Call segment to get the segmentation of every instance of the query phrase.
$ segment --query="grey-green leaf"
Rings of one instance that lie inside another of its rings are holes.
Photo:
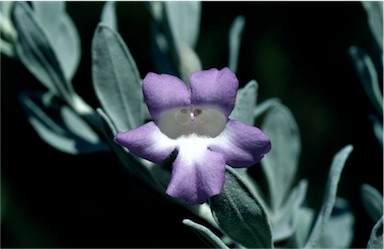
[[[368,242],[367,247],[368,248],[382,249],[383,247],[383,217],[384,219],[383,215],[377,222],[373,228]]]
[[[288,194],[296,174],[301,148],[299,129],[292,114],[288,108],[281,104],[271,109],[267,114],[262,125],[262,130],[267,134],[271,141],[273,148],[264,158],[261,162],[264,173],[265,172],[268,182],[272,212],[276,213],[282,205],[285,198]]]
[[[165,11],[170,29],[175,43],[178,49],[181,44],[186,43],[186,45],[193,49],[195,47],[198,37],[200,29],[201,7],[201,1],[164,1]]]
[[[71,102],[71,97],[70,95],[73,91],[70,84],[67,81],[57,57],[47,36],[36,19],[35,14],[30,8],[26,2],[16,2],[14,7],[13,16],[13,22],[18,33],[18,41],[16,44],[16,52],[18,57],[30,72],[43,84],[52,92],[56,95]]]
[[[234,109],[229,117],[231,119],[238,120],[243,122],[249,125],[253,125],[254,123],[254,118],[253,111],[255,107],[256,103],[258,87],[256,80],[252,80],[239,90],[237,94],[236,101]]]
[[[181,222],[186,225],[188,226],[199,233],[200,234],[207,240],[211,243],[214,248],[222,248],[229,249],[229,247],[216,235],[208,228],[189,219],[185,219]]]
[[[231,26],[229,34],[229,67],[235,74],[236,72],[238,67],[238,63],[239,53],[241,42],[241,38],[245,22],[245,18],[242,16],[237,16]]]
[[[114,1],[106,1],[103,7],[101,17],[101,21],[112,29],[116,31],[118,30],[117,20],[116,13],[116,2]]]
[[[41,26],[44,30],[47,36],[50,41],[62,68],[65,76],[69,84],[72,79],[78,67],[80,61],[81,53],[80,38],[76,28],[72,20],[65,10],[66,2],[58,1],[33,1],[32,4],[38,20]]]
[[[234,170],[227,166],[226,171],[226,180],[222,191],[219,195],[215,196],[210,199],[210,204],[213,216],[221,229],[232,239],[245,247],[256,248],[272,248],[272,236],[271,229],[266,212],[260,202],[250,191]]]
[[[377,43],[379,47],[383,50],[383,2],[381,1],[363,1],[360,3],[362,3],[367,13],[369,26],[374,38],[375,38]]]
[[[105,24],[100,23],[95,32],[92,44],[92,68],[93,84],[98,98],[103,108],[116,126],[117,131],[124,131],[139,127],[144,121],[143,96],[141,86],[142,82],[135,62],[128,49],[122,39],[120,35]]]
[[[274,215],[271,219],[273,231],[273,241],[280,241],[285,239],[293,235],[297,228],[298,223],[300,218],[300,213],[299,211],[304,201],[306,196],[307,188],[308,183],[307,180],[301,180],[299,184],[292,190],[288,198],[284,203],[281,209],[276,213]]]
[[[354,216],[351,210],[347,201],[341,198],[337,198],[331,215],[322,235],[319,240],[317,247],[322,248],[349,248],[351,244],[353,237]]]
[[[313,248],[317,246],[317,243],[326,226],[328,222],[335,203],[338,185],[342,171],[344,167],[345,163],[353,149],[353,145],[347,145],[334,156],[330,169],[327,182],[324,196],[323,200],[323,204],[319,213],[316,220],[315,224],[307,241],[305,248]]]
[[[361,187],[361,194],[362,202],[368,214],[372,220],[372,221],[376,222],[383,214],[383,197],[379,191],[373,187],[368,184],[363,184]]]
[[[60,104],[50,92],[44,94],[38,93],[25,93],[21,94],[20,98],[22,105],[27,113],[29,121],[41,138],[50,145],[55,148],[66,153],[73,154],[90,153],[108,150],[108,146],[102,142],[96,132],[79,116],[74,112],[68,106]]]
[[[349,52],[353,60],[355,68],[366,93],[377,110],[381,114],[383,114],[383,96],[381,91],[377,73],[374,65],[371,59],[367,53],[362,49],[355,46],[349,47]]]

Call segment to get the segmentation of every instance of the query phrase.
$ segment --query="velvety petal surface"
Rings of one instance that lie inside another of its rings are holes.
[[[234,107],[238,87],[239,83],[237,78],[230,69],[226,67],[220,70],[213,68],[208,70],[204,70],[192,73],[190,77],[190,81],[191,99],[192,105],[197,106],[212,106],[219,109],[224,115],[228,116],[232,111]]]
[[[148,73],[143,80],[143,92],[145,101],[148,107],[150,114],[155,119],[161,118],[160,117],[163,112],[173,108],[182,107],[189,107],[191,102],[190,101],[190,93],[184,82],[175,76],[164,74]]]
[[[263,158],[263,156],[271,150],[271,144],[269,138],[259,129],[253,126],[247,125],[239,121],[233,120],[229,120],[223,132],[213,140],[209,147],[212,151],[220,153],[224,156],[227,164],[233,167],[247,167],[251,166]]]
[[[188,140],[188,138],[184,141],[180,141],[179,151],[176,159],[173,164],[172,175],[166,191],[167,194],[173,197],[182,199],[190,204],[203,203],[207,201],[209,197],[219,194],[223,187],[225,179],[225,160],[221,154],[208,150],[207,145],[207,141],[203,138],[193,138]]]
[[[114,141],[119,144],[128,148],[128,150],[138,156],[153,162],[156,163],[160,163],[166,159],[176,148],[176,144],[174,140],[170,139],[165,135],[161,132],[154,122],[149,122],[135,129],[120,133],[115,136]]]

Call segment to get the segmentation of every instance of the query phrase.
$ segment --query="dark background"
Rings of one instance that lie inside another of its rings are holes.
[[[242,85],[255,78],[259,85],[258,102],[277,97],[292,111],[300,129],[302,145],[298,179],[305,178],[309,180],[308,205],[316,210],[320,208],[329,167],[335,153],[348,144],[352,144],[354,149],[344,169],[339,185],[338,196],[348,199],[355,215],[355,235],[352,247],[366,247],[373,224],[364,210],[360,200],[360,186],[367,182],[382,192],[383,176],[382,150],[373,134],[372,123],[368,115],[376,113],[359,81],[348,55],[348,48],[352,45],[357,45],[373,55],[373,39],[367,24],[366,13],[359,2],[203,2],[200,38],[196,50],[202,61],[204,70],[212,67],[221,68],[228,65],[228,31],[231,23],[237,15],[244,15],[246,19],[237,75]],[[194,232],[181,223],[182,219],[188,217],[194,218],[192,214],[160,198],[131,178],[113,155],[107,153],[73,156],[58,151],[43,142],[28,123],[17,98],[22,90],[45,90],[20,62],[1,56],[1,242],[3,247],[207,247]],[[149,71],[154,71],[150,46],[150,16],[144,2],[117,2],[117,10],[119,31],[135,59],[142,77]],[[91,40],[99,19],[103,2],[68,2],[67,9],[79,31],[82,44],[82,59],[73,83],[77,92],[94,107],[99,107],[91,83]]]

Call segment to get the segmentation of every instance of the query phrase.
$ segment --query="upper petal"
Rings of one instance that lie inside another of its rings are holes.
[[[175,76],[164,74],[148,73],[143,80],[143,92],[145,101],[148,107],[150,113],[154,119],[158,119],[164,111],[174,108],[179,107],[185,107],[190,106],[190,93],[184,82]]]
[[[223,132],[217,137],[213,141],[208,147],[213,151],[222,153],[225,159],[227,164],[233,167],[247,167],[251,166],[263,158],[263,156],[271,150],[271,144],[269,138],[259,129],[253,126],[247,125],[239,121],[233,120],[229,120]]]
[[[182,199],[190,204],[202,203],[206,202],[209,198],[220,193],[223,187],[225,178],[225,160],[221,154],[208,150],[207,145],[204,141],[199,141],[193,142],[194,139],[190,139],[189,141],[185,140],[179,147],[179,151],[176,159],[173,164],[172,175],[166,191],[166,193],[173,197]]]
[[[197,106],[202,105],[210,105],[217,108],[227,116],[232,112],[235,103],[238,86],[239,85],[238,80],[233,72],[228,68],[226,67],[221,70],[215,69],[215,68],[207,70],[199,71],[192,73],[190,77],[191,101],[193,105]]]
[[[153,162],[155,163],[159,163],[163,161],[175,150],[176,146],[175,142],[162,133],[159,129],[154,122],[149,122],[135,129],[120,133],[115,136],[114,141],[119,144],[126,147],[130,151],[138,156]]]

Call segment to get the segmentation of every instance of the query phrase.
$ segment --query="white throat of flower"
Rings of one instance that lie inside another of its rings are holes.
[[[200,137],[204,137],[213,138],[219,135],[224,129],[226,125],[227,121],[227,117],[219,111],[213,108],[195,107],[184,107],[180,108],[175,108],[167,111],[162,114],[161,118],[157,120],[157,124],[160,130],[167,136],[172,139],[176,139],[180,137],[187,137],[191,135],[196,135]]]

